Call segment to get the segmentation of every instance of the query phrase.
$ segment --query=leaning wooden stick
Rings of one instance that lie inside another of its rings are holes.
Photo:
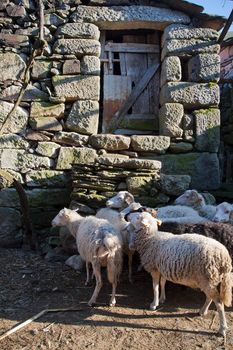
[[[45,314],[51,312],[56,312],[75,311],[80,311],[83,309],[69,308],[63,308],[59,309],[45,309],[23,322],[14,327],[0,336],[0,341],[12,334],[23,328],[29,324],[30,323],[39,318]]]

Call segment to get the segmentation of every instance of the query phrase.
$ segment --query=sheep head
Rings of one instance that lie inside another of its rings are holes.
[[[233,214],[233,208],[232,204],[226,202],[220,203],[222,204],[217,205],[216,209],[216,213],[214,217],[213,216],[213,221],[216,222],[231,222],[232,224]]]
[[[133,226],[135,229],[136,230],[153,227],[155,229],[157,229],[159,224],[160,225],[161,225],[161,221],[153,217],[152,216],[149,212],[144,211],[142,212],[133,212],[128,214],[127,219]]]
[[[189,206],[195,208],[195,207],[199,207],[205,204],[205,201],[202,195],[200,194],[195,190],[187,190],[180,196],[175,200],[175,204],[180,205],[184,205]]]
[[[133,201],[134,203],[134,196],[130,193],[127,191],[119,191],[117,195],[113,197],[108,200],[107,199],[106,205],[107,207],[119,209],[124,208],[131,204]]]
[[[62,208],[55,218],[51,221],[52,226],[66,226],[67,224],[71,219],[71,218],[75,212],[76,215],[79,215],[76,213],[77,209],[76,210],[72,210],[67,208]]]

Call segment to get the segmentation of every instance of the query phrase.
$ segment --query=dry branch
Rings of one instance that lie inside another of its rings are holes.
[[[61,308],[59,309],[45,309],[35,315],[23,322],[14,327],[0,336],[0,341],[12,334],[23,328],[29,324],[42,316],[47,313],[56,312],[76,311],[82,311],[82,309],[72,308]]]

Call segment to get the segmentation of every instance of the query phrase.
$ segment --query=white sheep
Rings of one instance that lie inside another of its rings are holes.
[[[96,280],[96,286],[93,294],[88,303],[91,307],[95,303],[102,286],[101,270],[101,266],[107,266],[107,271],[108,279],[112,286],[112,293],[109,305],[114,306],[116,302],[115,297],[117,283],[122,267],[122,243],[121,236],[118,230],[106,220],[97,218],[94,216],[89,216],[84,218],[77,213],[76,211],[65,208],[64,207],[52,221],[52,226],[67,226],[71,233],[76,239],[77,247],[81,258],[86,261],[87,271],[89,271],[88,265],[91,263]],[[88,281],[89,279],[89,272],[88,274]]]
[[[133,251],[129,249],[129,223],[124,220],[124,214],[119,216],[119,211],[113,209],[107,208],[103,208],[97,211],[96,217],[99,218],[106,219],[120,231],[122,237],[123,245],[123,251],[128,257],[128,275],[130,283],[132,283],[132,267]],[[119,210],[129,206],[129,211],[137,209],[142,205],[134,202],[129,205],[129,203],[133,197],[131,194],[126,191],[120,191],[117,195],[107,201],[105,205],[110,206]]]
[[[172,282],[185,285],[194,288],[199,288],[206,294],[206,300],[203,306],[200,310],[200,315],[206,315],[211,302],[214,301],[219,315],[220,321],[219,333],[225,337],[227,326],[224,310],[224,305],[230,306],[232,299],[232,284],[231,275],[232,265],[230,256],[226,248],[216,240],[196,234],[190,234],[174,235],[171,233],[158,231],[157,220],[148,213],[144,212],[142,213],[132,213],[128,215],[128,219],[135,228],[132,239],[132,246],[139,252],[142,264],[146,270],[152,275],[153,283],[154,299],[150,306],[151,310],[155,310],[159,303],[159,284],[160,278],[163,285],[168,280]]]
[[[127,207],[132,203],[134,202],[134,196],[130,193],[127,191],[120,191],[113,197],[108,200],[107,199],[106,206],[110,208],[121,209],[121,210]]]
[[[175,204],[180,205],[182,205],[190,207],[194,209],[198,212],[200,216],[204,217],[210,220],[212,220],[216,212],[216,206],[212,205],[209,205],[205,204],[205,200],[203,196],[195,190],[186,190],[184,193],[175,200]]]
[[[169,205],[167,206],[161,207],[157,209],[157,217],[165,222],[190,223],[201,223],[207,220],[199,215],[197,211],[187,206],[179,205]],[[140,203],[135,203],[133,195],[126,191],[122,191],[118,193],[118,194],[107,201],[107,206],[113,208],[117,208],[121,210],[125,208],[122,213],[126,214],[132,210],[137,209],[141,206]],[[100,209],[103,210],[110,210],[108,209]],[[100,216],[106,218],[106,216]],[[112,222],[114,221],[109,221]]]
[[[216,212],[212,220],[215,222],[233,223],[233,205],[227,202],[224,202],[216,206]]]

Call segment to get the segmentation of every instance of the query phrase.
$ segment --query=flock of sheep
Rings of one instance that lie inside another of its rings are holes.
[[[166,280],[194,288],[198,288],[206,294],[206,300],[200,311],[200,315],[206,315],[212,300],[215,304],[220,318],[219,333],[225,337],[227,326],[223,305],[230,306],[232,301],[232,264],[230,255],[226,247],[215,239],[194,233],[175,235],[170,232],[159,231],[158,227],[161,223],[198,224],[211,221],[232,223],[233,217],[233,206],[225,202],[217,206],[206,205],[203,196],[194,190],[189,190],[175,200],[175,205],[154,209],[142,206],[134,200],[134,196],[126,191],[121,191],[106,202],[106,207],[99,210],[95,216],[82,217],[77,211],[65,208],[61,210],[52,222],[52,226],[67,226],[71,234],[75,237],[79,254],[86,263],[87,278],[86,285],[90,279],[90,267],[92,268],[96,281],[95,290],[88,304],[91,305],[95,304],[102,285],[101,266],[106,267],[108,279],[112,286],[110,305],[114,306],[116,302],[115,296],[117,284],[122,270],[123,260],[123,253],[128,254],[129,281],[132,282],[132,258],[135,251],[139,253],[142,266],[152,275],[154,298],[150,306],[153,311],[166,299],[165,290]]]

